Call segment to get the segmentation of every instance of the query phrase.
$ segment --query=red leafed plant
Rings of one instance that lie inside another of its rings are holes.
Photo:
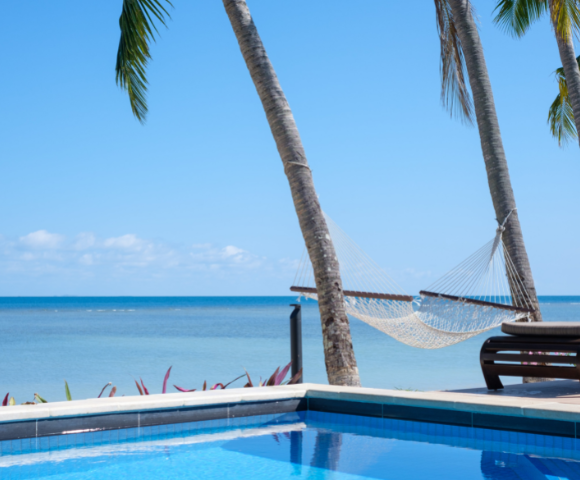
[[[286,385],[292,385],[297,383],[301,379],[302,375],[302,368],[288,381],[284,382],[284,378],[285,378],[291,366],[292,362],[287,365],[281,371],[279,366],[274,373],[269,377],[267,381],[260,381],[257,387],[273,386]],[[252,381],[248,372],[246,370],[246,374],[248,381],[244,386],[244,388],[250,388],[255,386]]]
[[[290,369],[292,362],[291,362],[283,368],[278,367],[268,379],[262,382],[260,377],[259,385],[254,385],[248,372],[247,371],[233,380],[227,383],[217,383],[208,389],[207,381],[205,380],[201,391],[212,390],[225,389],[233,383],[243,377],[248,378],[244,388],[286,385],[296,384],[302,376],[302,368],[298,373],[288,380],[284,381]],[[101,398],[109,386],[112,386],[110,391],[108,397],[114,397],[117,392],[117,387],[112,385],[110,381],[101,390],[97,398]],[[149,391],[140,377],[140,382],[134,380],[140,395],[150,395]],[[162,394],[167,394],[167,385],[170,375],[172,367],[169,367],[163,380],[162,389]],[[11,406],[16,404],[15,399],[10,397],[8,392],[2,401],[1,406]],[[35,402],[26,402],[23,404],[49,403],[42,397],[35,392],[34,397]],[[186,393],[196,391],[196,389],[188,389],[173,385],[176,390]],[[67,382],[65,380],[65,392],[68,401],[72,400]]]

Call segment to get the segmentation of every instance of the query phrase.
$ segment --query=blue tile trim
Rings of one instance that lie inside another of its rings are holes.
[[[150,426],[191,422],[213,420],[228,418],[228,410],[229,404],[216,405],[192,408],[186,408],[170,409],[158,411],[151,411],[139,412],[139,426],[143,427]]]
[[[372,417],[381,417],[387,419],[394,419],[421,422],[499,430],[577,438],[577,431],[580,435],[580,429],[576,428],[575,422],[541,419],[535,419],[527,417],[517,417],[504,415],[484,414],[447,409],[440,409],[421,407],[395,405],[391,404],[378,404],[341,400],[336,400],[313,398],[309,398],[309,410],[313,411]]]
[[[40,419],[33,421],[0,423],[0,441],[31,438],[39,438],[54,435],[137,428],[146,429],[152,432],[152,428],[165,425],[195,422],[200,423],[207,421],[223,421],[227,423],[229,419],[242,418],[251,416],[278,415],[286,413],[305,411],[307,407],[307,402],[305,398],[299,399],[295,398],[277,401],[228,403],[208,406],[109,414],[47,419]]]
[[[472,426],[472,413],[463,411],[440,409],[408,406],[392,405],[383,405],[383,418],[387,418],[435,423],[453,425],[468,426]]]
[[[538,419],[527,417],[518,417],[499,415],[473,413],[473,426],[482,428],[498,430],[524,432],[524,433],[543,434],[565,437],[575,438],[576,434],[575,422],[544,419]]]
[[[139,413],[120,413],[108,415],[97,415],[77,417],[71,417],[59,419],[40,419],[36,421],[36,435],[32,435],[39,437],[52,435],[56,435],[68,432],[103,430],[128,428],[138,426],[139,422]]]
[[[572,438],[579,438],[580,430],[575,422],[467,412],[450,409],[443,409],[307,397],[300,399],[293,398],[276,401],[228,403],[208,406],[124,413],[120,413],[17,422],[0,423],[0,442],[8,440],[29,439],[43,445],[49,441],[41,439],[49,436],[66,434],[71,435],[86,432],[103,432],[124,429],[122,435],[156,435],[161,431],[177,431],[185,425],[210,425],[214,428],[236,422],[244,421],[253,422],[258,418],[308,411],[336,414],[352,415],[361,418],[370,418],[389,419],[395,421],[410,421],[474,428],[478,430],[494,430],[549,435]]]
[[[0,441],[3,440],[34,437],[36,436],[36,421],[23,421],[25,422],[4,423],[0,424]]]
[[[352,401],[315,398],[309,398],[308,406],[309,410],[316,411],[334,413],[338,413],[370,417],[382,417],[382,411],[383,405],[376,403],[369,403]]]
[[[270,402],[245,402],[228,405],[228,417],[233,418],[266,414],[283,413],[299,411],[305,411],[307,407],[307,404],[304,398],[299,399],[292,399]]]

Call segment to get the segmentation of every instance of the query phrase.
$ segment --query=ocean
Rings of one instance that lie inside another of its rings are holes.
[[[210,385],[228,382],[247,370],[256,382],[271,375],[276,368],[289,362],[289,316],[297,297],[70,297],[15,298],[0,297],[0,399],[8,392],[19,402],[32,401],[36,392],[49,402],[65,400],[64,380],[68,382],[73,399],[96,397],[104,385],[110,382],[117,387],[117,396],[139,394],[133,380],[141,378],[151,393],[161,393],[164,374],[172,366],[168,392],[175,392],[174,384],[187,389],[201,389],[205,380]],[[355,319],[351,319],[351,330],[362,383],[366,387],[430,390],[481,387],[484,383],[479,364],[479,350],[484,339],[500,332],[496,329],[454,346],[438,350],[422,350],[406,346]],[[327,383],[317,303],[302,299],[304,365],[305,382]],[[542,312],[546,321],[580,321],[580,297],[540,297]],[[519,383],[519,378],[505,379],[505,383]],[[243,386],[243,378],[232,386]]]

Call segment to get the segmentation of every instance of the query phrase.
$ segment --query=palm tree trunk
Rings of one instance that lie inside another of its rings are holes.
[[[552,19],[552,23],[558,46],[559,53],[566,78],[566,82],[571,106],[574,114],[574,118],[579,142],[580,140],[580,70],[576,57],[574,47],[572,34],[570,33],[566,39],[562,37],[557,28],[556,22],[553,17],[553,1],[550,0],[550,12]]]
[[[287,176],[299,222],[313,268],[317,290],[322,329],[326,368],[329,383],[335,385],[361,386],[352,343],[349,322],[346,314],[338,261],[335,251],[318,199],[302,143],[290,108],[258,33],[245,0],[222,0],[236,36],[243,56],[263,106]]]
[[[503,238],[506,248],[531,299],[535,310],[532,321],[542,321],[538,300],[517,212],[516,205],[499,127],[492,91],[482,47],[476,24],[472,15],[472,7],[469,0],[448,0],[452,10],[453,17],[463,49],[472,93],[489,186],[497,220],[501,223],[512,212],[507,221]],[[513,300],[518,300],[517,288],[511,288]],[[511,286],[514,279],[509,279]]]

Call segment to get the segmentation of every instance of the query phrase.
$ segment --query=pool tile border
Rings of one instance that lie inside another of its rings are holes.
[[[305,384],[300,386],[226,390],[220,391],[102,399],[0,408],[0,441],[33,438],[42,439],[57,435],[163,426],[297,412],[307,410],[395,420],[407,420],[435,424],[547,435],[580,439],[580,407],[576,405],[558,404],[548,401],[467,395],[444,392],[407,392]]]
[[[383,417],[383,405],[376,403],[367,403],[344,400],[336,400],[323,398],[309,397],[308,400],[308,410],[332,413],[337,413],[370,417]]]
[[[345,414],[396,420],[403,420],[436,424],[497,430],[575,438],[580,438],[580,426],[577,422],[502,415],[420,407],[358,402],[350,402],[342,400],[335,401],[326,399],[309,398],[308,410],[320,412]]]
[[[163,426],[171,424],[177,424],[221,420],[263,415],[282,414],[307,410],[307,398],[293,398],[273,401],[219,404],[208,406],[202,406],[123,413],[116,413],[58,418],[52,418],[38,419],[33,421],[0,423],[0,441],[77,433]]]

